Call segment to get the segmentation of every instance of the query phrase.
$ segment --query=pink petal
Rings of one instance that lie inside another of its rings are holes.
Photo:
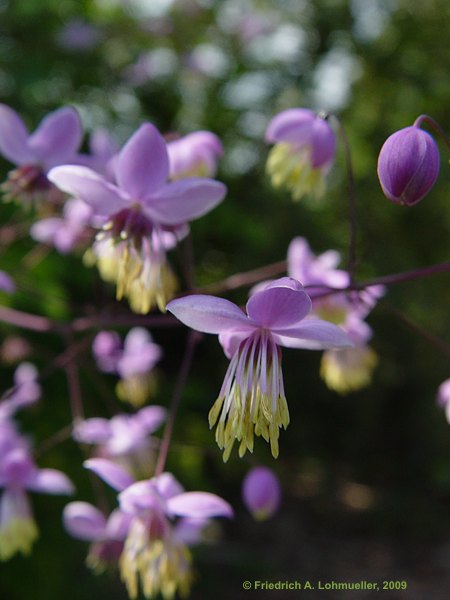
[[[42,469],[37,471],[37,472],[33,479],[27,486],[28,490],[50,494],[58,494],[69,495],[74,493],[75,489],[72,483],[65,474],[57,470],[51,469]]]
[[[175,496],[182,494],[184,491],[184,489],[171,473],[165,472],[160,475],[154,479],[156,484],[156,488],[163,498],[168,499]]]
[[[220,333],[234,330],[249,331],[253,330],[255,326],[252,322],[238,306],[228,300],[208,295],[191,295],[176,299],[168,303],[167,310],[176,316],[181,322],[195,330],[205,333],[219,334]]]
[[[141,199],[156,191],[168,180],[169,164],[165,141],[155,127],[149,123],[144,123],[128,141],[119,154],[116,171],[118,186],[123,189],[135,199]]]
[[[336,348],[352,347],[353,344],[347,334],[339,327],[329,322],[318,319],[308,319],[294,327],[282,329],[273,329],[274,338],[277,344],[287,347],[317,350]]]
[[[172,497],[167,502],[169,512],[177,516],[196,518],[206,518],[220,516],[233,517],[233,509],[226,501],[214,494],[203,492],[188,492]]]
[[[106,442],[112,435],[110,423],[107,419],[101,418],[92,418],[80,422],[75,425],[73,433],[73,438],[79,442],[89,444],[101,444]]]
[[[92,505],[85,502],[71,502],[64,508],[63,515],[63,520],[65,528],[69,534],[78,539],[89,541],[98,541],[104,537],[106,529],[106,520],[102,512]]]
[[[301,321],[311,310],[311,301],[307,293],[305,292],[297,281],[289,278],[283,278],[269,284],[265,289],[253,295],[247,303],[247,312],[250,318],[257,322],[262,326],[273,329],[289,327]]]
[[[271,120],[267,129],[265,136],[266,142],[282,142],[302,144],[309,143],[311,135],[311,129],[316,117],[313,111],[306,109],[289,109],[278,114]]]
[[[120,193],[117,187],[109,183],[92,170],[86,167],[73,165],[54,167],[47,175],[48,179],[60,189],[70,195],[81,199],[91,206],[97,215],[103,215],[107,216],[119,211],[127,205],[127,201]]]
[[[134,515],[138,514],[142,511],[146,511],[151,508],[157,513],[164,513],[166,508],[164,500],[157,490],[154,479],[150,480],[140,481],[133,484],[119,494],[118,498],[121,510],[128,514]]]
[[[35,162],[34,156],[28,145],[28,132],[24,123],[18,114],[13,110],[4,104],[0,104],[0,154],[16,165],[22,165],[31,162]]]
[[[166,420],[167,410],[163,407],[154,405],[146,407],[137,412],[135,416],[134,415],[134,420],[141,425],[141,426],[146,432],[151,433],[158,429],[163,422]]]
[[[131,522],[132,518],[130,515],[122,513],[119,509],[113,511],[108,519],[106,526],[106,531],[108,539],[118,540],[120,541],[124,540],[127,536],[128,532]]]
[[[153,220],[164,225],[177,225],[200,217],[209,212],[222,201],[226,193],[226,186],[218,181],[204,178],[196,178],[192,177],[173,182],[166,185],[157,194],[147,198],[145,210]]]
[[[133,484],[134,480],[132,476],[126,471],[123,468],[109,460],[97,458],[98,459],[90,459],[84,462],[83,466],[97,474],[105,482],[116,490],[121,491]]]
[[[64,107],[47,115],[41,122],[39,126],[29,139],[29,146],[37,157],[48,167],[64,164],[70,161],[77,151],[81,144],[83,133],[82,127],[78,113],[73,107]]]

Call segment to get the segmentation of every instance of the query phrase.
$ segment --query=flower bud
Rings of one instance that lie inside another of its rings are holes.
[[[278,479],[271,469],[264,467],[255,467],[246,476],[243,483],[242,490],[243,499],[245,504],[255,519],[260,520],[264,520],[273,516],[278,509],[281,498],[281,491]]]
[[[437,178],[439,170],[439,152],[435,141],[428,133],[415,126],[410,126],[394,133],[386,140],[380,152],[378,163],[378,175],[383,192],[388,199],[398,204],[411,206],[419,202],[432,188]]]

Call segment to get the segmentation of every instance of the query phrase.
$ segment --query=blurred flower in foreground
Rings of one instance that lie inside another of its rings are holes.
[[[39,469],[35,464],[25,448],[20,447],[12,449],[0,457],[0,488],[4,488],[0,500],[0,560],[7,560],[17,553],[28,554],[34,542],[38,536],[38,530],[32,514],[26,491],[32,491],[51,494],[73,494],[73,486],[69,479],[61,472],[53,469]]]
[[[420,129],[416,124],[397,131],[388,138],[381,149],[378,160],[378,175],[382,189],[386,197],[395,203],[407,206],[411,206],[419,202],[432,188],[438,176],[440,159],[438,149],[435,141],[428,133]]]
[[[281,278],[269,284],[261,291],[254,294],[246,304],[247,315],[236,305],[227,300],[205,295],[192,295],[171,301],[166,308],[181,321],[192,328],[205,333],[217,334],[226,354],[231,360],[219,396],[209,414],[210,428],[218,421],[216,432],[216,440],[220,448],[224,450],[223,459],[228,461],[235,439],[239,442],[239,456],[243,456],[247,449],[253,452],[253,435],[262,436],[270,443],[272,454],[276,459],[279,451],[278,446],[279,428],[286,428],[289,422],[289,414],[285,396],[281,366],[281,346],[296,348],[317,349],[347,347],[353,344],[341,328],[320,319],[306,318],[311,310],[311,300],[301,284],[291,278]]]
[[[30,135],[24,123],[18,114],[8,106],[0,103],[0,154],[19,167],[10,172],[7,180],[1,187],[7,200],[19,200],[27,202],[35,200],[46,199],[55,203],[60,201],[61,195],[50,183],[46,175],[51,168],[57,165],[72,163],[76,162],[77,152],[80,146],[83,135],[82,126],[77,112],[71,107],[64,107],[48,114],[42,121],[34,133]]]
[[[275,514],[279,507],[281,499],[281,488],[277,477],[271,469],[264,467],[256,467],[247,473],[242,486],[242,495],[245,504],[255,519],[260,520],[264,520],[269,518]]]
[[[120,493],[118,497],[121,512],[130,516],[131,521],[123,552],[119,560],[121,576],[126,585],[130,598],[137,598],[140,583],[145,597],[151,599],[161,594],[165,600],[171,600],[178,592],[182,597],[188,594],[193,578],[191,570],[191,555],[187,546],[201,540],[201,531],[212,517],[233,517],[233,511],[230,505],[221,498],[213,494],[204,492],[185,492],[173,475],[165,473],[147,480],[134,482],[127,472],[109,461],[100,459],[92,459],[85,462],[86,468],[90,469]],[[176,523],[172,522],[175,517],[181,517]]]
[[[117,509],[113,511],[107,519],[99,509],[86,502],[71,502],[64,507],[63,518],[65,529],[75,538],[92,542],[86,561],[87,565],[96,573],[100,574],[109,567],[117,567],[119,559],[124,547],[124,542],[128,533],[131,517]]]
[[[108,420],[103,418],[92,418],[76,423],[73,434],[74,439],[82,443],[97,445],[96,454],[101,457],[108,458],[123,465],[138,476],[144,476],[148,474],[152,465],[155,446],[155,440],[150,437],[161,425],[166,417],[166,411],[162,406],[147,406],[133,415],[123,414],[117,415]]]
[[[448,422],[450,423],[450,379],[447,379],[439,386],[437,394],[437,402],[439,406],[445,410],[446,417]]]
[[[5,292],[10,294],[15,292],[16,287],[13,280],[12,279],[8,274],[3,271],[0,271],[0,291]]]
[[[83,200],[93,208],[95,214],[106,218],[107,222],[97,237],[96,259],[101,275],[107,280],[115,280],[117,287],[117,300],[127,296],[134,311],[146,314],[155,304],[163,311],[166,303],[173,294],[175,286],[166,255],[168,244],[165,234],[169,234],[174,240],[172,246],[187,229],[187,222],[206,214],[224,198],[226,189],[222,183],[210,179],[190,177],[179,181],[168,183],[169,161],[165,142],[156,128],[150,123],[145,123],[133,135],[121,150],[115,164],[116,186],[88,167],[67,165],[54,168],[49,174],[49,179],[63,191]]]
[[[326,350],[322,356],[320,374],[329,388],[342,394],[358,390],[370,384],[373,371],[378,362],[378,357],[368,344],[373,332],[364,319],[375,305],[379,297],[384,294],[384,288],[380,286],[373,286],[358,292],[340,292],[335,290],[344,289],[350,285],[350,277],[348,272],[336,268],[341,260],[338,252],[330,250],[317,256],[312,252],[306,239],[298,237],[292,240],[288,249],[288,274],[302,282],[306,287],[312,301],[312,314],[339,325],[346,332],[353,343],[353,347],[337,351],[332,349]],[[331,289],[335,292],[327,294]]]
[[[286,187],[292,194],[293,200],[300,200],[304,195],[311,194],[318,198],[322,196],[325,190],[325,176],[330,169],[334,160],[336,148],[336,139],[333,131],[326,119],[307,109],[290,109],[280,113],[271,120],[266,132],[266,142],[275,144],[269,154],[267,162],[267,171],[274,187]]]
[[[56,38],[59,45],[67,51],[76,51],[83,52],[93,49],[101,41],[103,34],[101,30],[94,25],[80,19],[74,18],[67,22],[59,31]]]
[[[152,371],[157,362],[161,359],[162,353],[160,346],[154,343],[150,333],[143,328],[137,327],[130,330],[126,337],[122,348],[121,340],[117,333],[113,332],[102,331],[95,337],[93,345],[93,352],[99,367],[103,371],[120,375],[121,379],[117,386],[117,393],[120,399],[127,401],[136,406],[142,406],[150,396],[155,386],[155,380]]]
[[[167,148],[169,158],[170,178],[174,180],[192,176],[211,177],[215,175],[217,171],[217,165],[218,159],[223,155],[223,147],[221,142],[216,135],[208,131],[197,131],[168,143]]]

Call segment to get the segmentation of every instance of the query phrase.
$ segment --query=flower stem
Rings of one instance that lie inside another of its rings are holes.
[[[441,126],[431,117],[427,115],[423,114],[418,117],[414,122],[413,126],[417,127],[421,127],[422,123],[426,123],[430,125],[440,136],[450,151],[450,140],[445,133]]]
[[[157,462],[155,469],[155,476],[159,475],[163,472],[166,462],[169,448],[172,436],[177,413],[192,363],[195,347],[201,336],[195,331],[190,331],[187,338],[184,354],[177,380],[175,386],[170,406],[169,415],[165,428],[159,451]]]

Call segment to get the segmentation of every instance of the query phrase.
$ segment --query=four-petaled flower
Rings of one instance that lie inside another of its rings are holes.
[[[117,186],[87,167],[72,165],[56,167],[49,174],[49,179],[64,192],[81,199],[91,206],[96,214],[107,218],[107,223],[98,237],[97,259],[102,277],[116,280],[117,286],[117,298],[128,297],[134,311],[145,313],[156,304],[162,309],[174,291],[174,281],[166,260],[166,248],[174,245],[179,237],[186,234],[188,222],[205,214],[219,203],[225,196],[226,188],[222,183],[206,178],[191,177],[168,183],[169,162],[166,144],[157,129],[151,123],[145,123],[138,129],[121,150],[115,162],[114,169]],[[108,264],[102,267],[101,262]]]
[[[92,459],[85,462],[85,467],[93,471],[116,490],[120,492],[118,496],[120,511],[131,517],[128,533],[119,563],[121,576],[127,587],[130,597],[134,599],[138,596],[139,580],[146,598],[156,598],[160,592],[165,600],[171,600],[178,591],[183,596],[188,594],[192,579],[190,553],[187,546],[200,540],[200,533],[211,517],[233,517],[233,510],[227,502],[215,494],[204,492],[186,492],[172,474],[165,472],[148,480],[135,482],[128,473],[115,464],[103,459]],[[181,518],[174,523],[176,517]]]
[[[317,349],[348,347],[353,344],[343,330],[336,326],[320,319],[306,318],[311,310],[311,300],[299,282],[291,278],[282,278],[267,285],[265,289],[254,294],[246,304],[247,315],[237,305],[227,300],[207,295],[192,295],[171,301],[166,308],[181,321],[192,328],[205,333],[219,334],[219,339],[231,361],[218,397],[209,414],[210,428],[218,421],[216,432],[216,440],[220,448],[224,450],[223,459],[228,461],[235,439],[239,442],[239,455],[243,456],[248,448],[252,452],[254,433],[270,442],[272,454],[276,459],[279,451],[278,446],[279,428],[286,428],[289,422],[289,414],[285,396],[281,365],[281,346],[294,348]]]

